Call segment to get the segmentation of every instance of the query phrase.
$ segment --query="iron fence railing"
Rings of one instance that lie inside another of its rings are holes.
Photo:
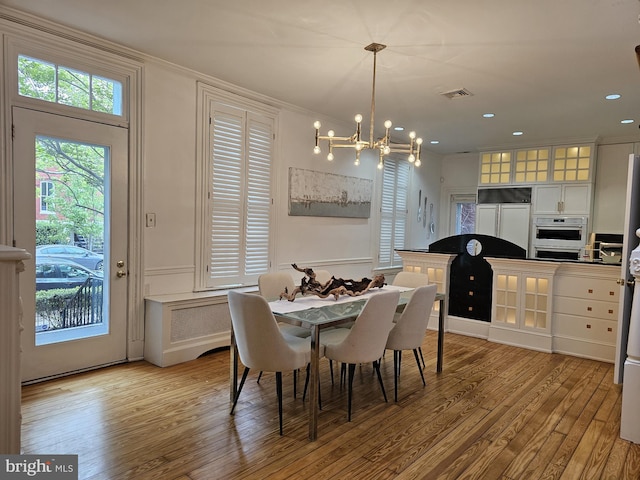
[[[101,324],[103,320],[103,280],[99,278],[89,277],[83,284],[72,293],[67,289],[42,302],[36,302],[37,309],[36,314],[36,332],[41,332],[97,324]]]
[[[65,328],[102,323],[103,319],[103,280],[98,278],[89,277],[69,301],[61,313],[62,324],[60,328]]]

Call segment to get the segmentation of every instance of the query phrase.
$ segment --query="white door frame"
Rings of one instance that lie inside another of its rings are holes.
[[[110,153],[109,170],[104,174],[108,187],[105,191],[105,200],[108,204],[109,227],[105,233],[109,235],[104,268],[105,292],[108,296],[105,305],[105,314],[110,321],[108,331],[96,336],[75,340],[36,345],[36,336],[34,328],[35,307],[34,298],[34,259],[26,262],[27,268],[21,278],[21,289],[24,305],[22,344],[23,350],[23,381],[30,381],[126,360],[127,344],[127,304],[120,299],[127,297],[127,277],[117,277],[116,272],[127,270],[127,241],[128,141],[128,129],[15,107],[13,111],[14,140],[13,144],[14,170],[14,205],[21,206],[21,211],[14,214],[14,235],[17,244],[29,251],[35,251],[35,206],[33,200],[33,190],[35,183],[34,147],[37,134],[77,141],[108,146]],[[69,332],[45,332],[37,335],[67,336]],[[118,261],[123,262],[125,269],[115,267]]]

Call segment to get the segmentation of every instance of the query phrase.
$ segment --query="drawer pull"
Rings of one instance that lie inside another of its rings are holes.
[[[591,329],[591,324],[587,324],[586,327],[587,329]]]
[[[470,281],[474,281],[475,279],[476,278],[472,275],[470,275],[469,278]]]
[[[473,296],[474,294],[474,292],[473,291],[469,291],[468,294],[469,296]]]
[[[468,309],[468,311],[471,311],[469,312],[473,311],[473,307],[471,306],[469,306]]]
[[[609,293],[610,296],[615,296],[615,292],[611,291]]]
[[[609,309],[608,312],[609,314],[613,314],[613,310],[611,309]]]
[[[593,289],[588,289],[588,293],[592,294],[593,293]]]
[[[608,332],[612,332],[612,328],[610,327],[608,327],[607,330]]]
[[[587,311],[591,312],[592,311],[592,307],[588,306],[590,307],[587,307]]]

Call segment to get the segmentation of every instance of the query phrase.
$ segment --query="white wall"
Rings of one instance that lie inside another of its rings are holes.
[[[377,249],[377,220],[380,174],[376,167],[377,157],[363,153],[360,166],[353,165],[354,153],[350,148],[337,151],[333,162],[328,162],[323,154],[317,156],[312,153],[315,115],[282,107],[278,120],[274,177],[274,261],[273,270],[289,269],[291,263],[330,270],[336,276],[357,278],[371,275]],[[203,79],[196,73],[151,61],[145,63],[143,138],[144,211],[156,214],[156,228],[144,228],[144,295],[190,292],[194,289],[196,210],[196,82]],[[288,216],[288,188],[289,168],[293,167],[364,178],[373,180],[373,202],[370,219]],[[439,178],[439,173],[420,181],[435,189],[433,178]],[[438,160],[424,162],[435,171],[439,171]],[[343,126],[321,119],[323,124],[339,130]],[[431,196],[436,199],[440,193],[435,193]]]
[[[144,83],[143,146],[143,200],[145,213],[156,213],[156,228],[144,228],[145,294],[154,294],[192,291],[194,283],[195,162],[196,158],[195,138],[196,118],[196,97],[195,78],[187,73],[148,61],[145,65]]]
[[[425,249],[438,238],[440,231],[438,226],[442,169],[442,156],[422,151],[422,165],[413,169],[416,174],[412,176],[408,201],[408,211],[409,219],[405,246],[409,249]],[[429,235],[430,207],[433,203],[433,216],[436,227],[435,235]],[[423,219],[426,215],[426,226],[424,220],[417,222],[419,192],[422,191],[422,198],[420,203]],[[427,204],[425,209],[425,196]]]
[[[451,155],[447,156],[442,159],[442,178],[440,202],[440,215],[437,233],[439,238],[443,238],[452,234],[449,230],[450,202],[451,195],[456,194],[470,193],[475,195],[477,192],[479,170],[479,153],[470,153]]]

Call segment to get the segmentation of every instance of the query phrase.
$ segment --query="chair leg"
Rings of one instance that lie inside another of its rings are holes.
[[[303,396],[302,399],[304,403],[306,396],[310,375],[310,364],[307,364],[306,372],[306,376],[305,381],[303,392]]]
[[[308,386],[310,375],[310,364],[307,364],[307,370],[304,388],[303,397],[303,403],[306,398],[306,394]],[[320,384],[321,386],[320,378],[318,378],[318,397],[319,409],[322,410],[321,395]]]
[[[399,370],[399,366],[401,359],[401,351],[397,350],[394,350],[394,401],[397,402],[398,400],[398,386]]]
[[[329,360],[329,364],[331,377],[331,382],[333,386],[334,384],[334,378],[333,365],[333,361],[331,360]]]
[[[282,437],[283,433],[282,408],[282,372],[276,372],[276,386],[278,401],[279,423],[279,428],[280,434]]]
[[[257,379],[257,383],[259,384],[263,373],[261,370]]]
[[[238,389],[235,396],[231,411],[230,410],[230,415],[233,415],[241,391],[243,387],[249,371],[249,367],[245,367]]]
[[[297,394],[297,385],[298,369],[297,369],[293,371],[293,395],[294,399],[296,398]]]
[[[374,368],[376,371],[381,388],[384,398],[385,402],[387,402],[387,398],[385,389],[384,387],[382,378],[380,370],[380,365],[378,361],[374,361],[373,364]]]
[[[355,371],[355,364],[349,364],[348,367],[348,421],[351,422],[352,402],[352,396],[353,382]]]
[[[422,367],[423,369],[427,367],[426,366],[423,355],[421,348],[422,347],[418,347],[418,349],[422,364]]]
[[[426,384],[421,366],[417,349],[414,349],[413,351],[419,370],[422,380],[423,386],[426,386]]]

